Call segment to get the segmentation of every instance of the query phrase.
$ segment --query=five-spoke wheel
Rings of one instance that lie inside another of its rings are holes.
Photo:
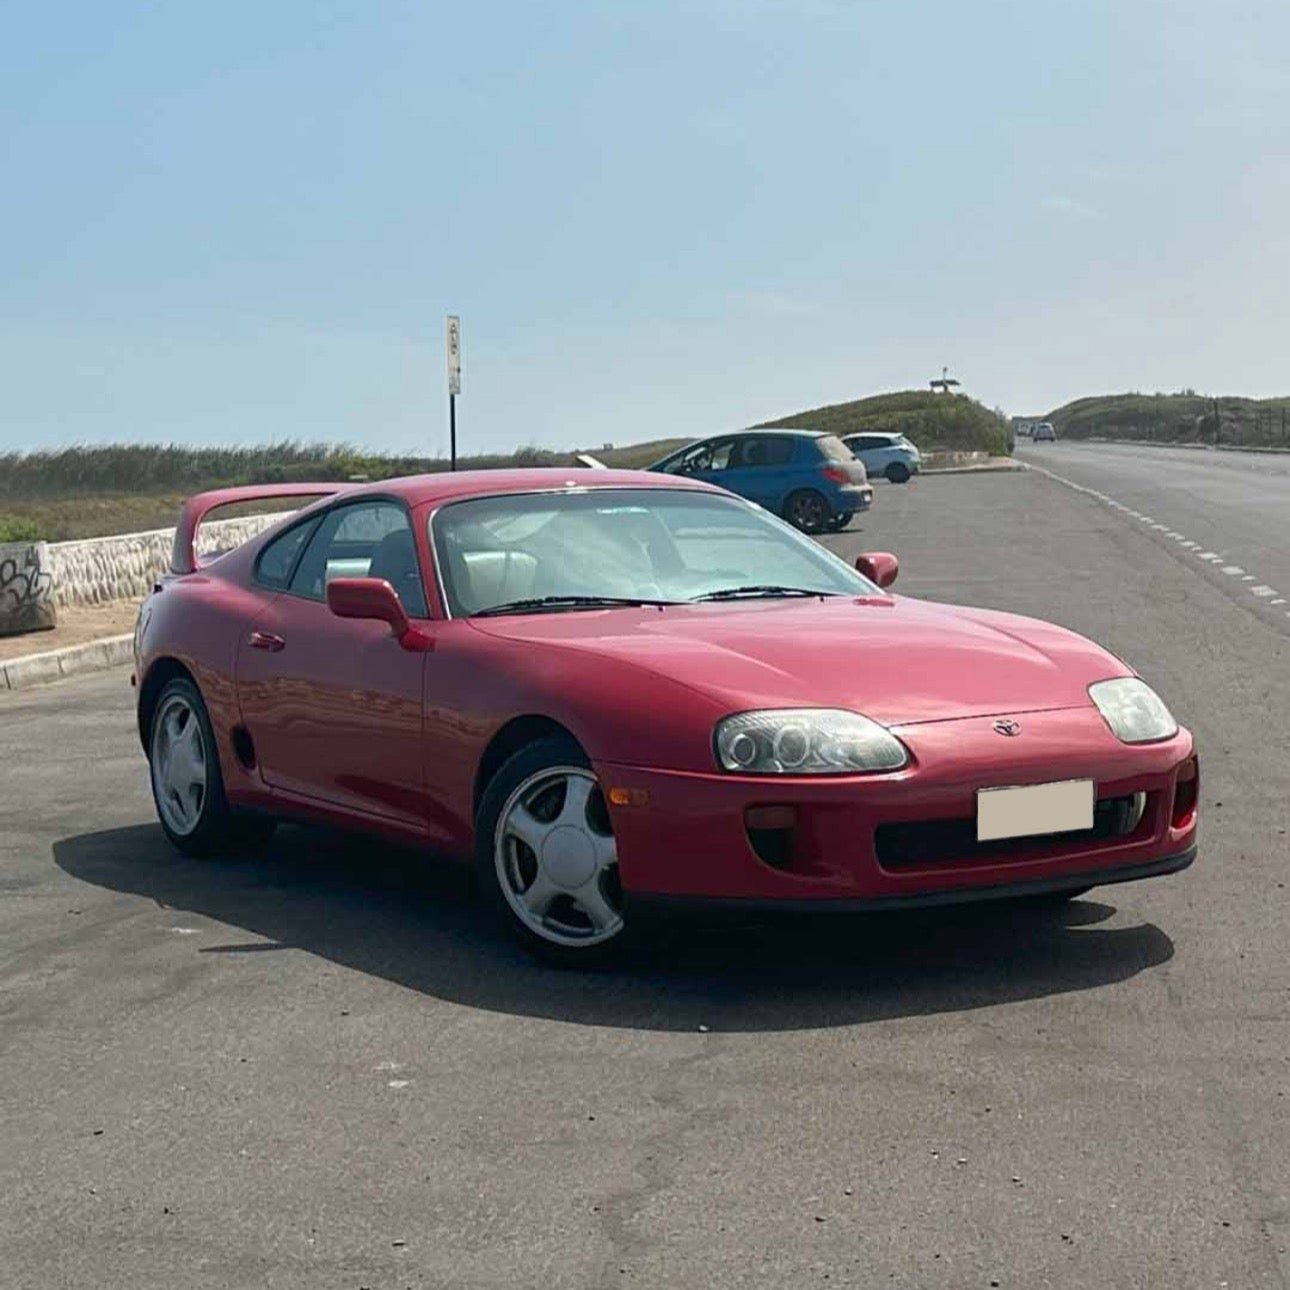
[[[624,905],[615,843],[605,797],[580,748],[568,738],[556,736],[537,740],[508,759],[484,792],[477,823],[480,879],[511,928],[530,949],[559,962],[589,964],[607,957],[611,947],[616,948],[625,930]]]
[[[803,489],[790,495],[785,505],[784,518],[795,527],[806,534],[815,534],[821,532],[832,516],[828,503],[820,493],[810,489]]]
[[[214,733],[200,692],[190,676],[175,676],[161,689],[152,712],[148,743],[151,785],[159,821],[172,844],[188,855],[209,855],[231,847],[241,849],[261,845],[271,836],[275,824],[271,818],[235,816],[227,804]]]
[[[200,824],[208,790],[208,752],[201,721],[190,697],[181,691],[172,691],[165,696],[154,717],[151,747],[151,771],[153,791],[158,812],[170,832],[181,837],[189,837]]]

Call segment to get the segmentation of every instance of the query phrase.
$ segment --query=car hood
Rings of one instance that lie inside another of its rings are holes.
[[[703,694],[734,711],[758,707],[829,706],[857,710],[885,724],[896,725],[1089,705],[1087,687],[1094,681],[1132,673],[1125,664],[1095,644],[1059,626],[1010,614],[886,596],[862,599],[788,600],[471,619],[477,630],[527,646],[583,655],[587,685],[614,681],[612,673],[597,674],[595,659],[627,664]]]

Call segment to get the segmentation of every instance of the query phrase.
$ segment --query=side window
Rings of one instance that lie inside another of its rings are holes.
[[[323,517],[308,544],[289,586],[292,593],[316,600],[325,600],[327,582],[336,577],[379,577],[391,582],[410,617],[427,617],[428,610],[412,532],[404,507],[391,501],[373,501],[334,508]]]
[[[788,437],[775,437],[763,441],[765,446],[765,460],[763,464],[774,467],[782,466],[788,464],[793,457],[795,444],[794,440]]]
[[[316,521],[312,520],[293,527],[274,539],[263,548],[256,562],[255,573],[256,580],[264,586],[276,589],[286,589],[296,558],[312,530]]]
[[[709,459],[704,469],[715,471],[725,470],[731,467],[733,450],[735,445],[735,440],[728,439],[714,443],[711,447]]]
[[[668,467],[668,473],[688,475],[701,471],[728,469],[735,440],[730,439],[724,440],[706,441],[695,445],[680,456]]]

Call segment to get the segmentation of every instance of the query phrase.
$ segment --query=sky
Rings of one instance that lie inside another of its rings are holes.
[[[1126,390],[1285,395],[1290,294],[1290,8],[1281,0],[647,0],[402,3],[391,0],[0,1],[0,451],[96,442],[250,443],[288,439],[342,441],[378,451],[447,452],[444,314],[462,316],[461,451],[584,446],[709,433],[884,390],[921,387],[946,364],[970,395],[1010,413],[1037,414],[1079,395]]]

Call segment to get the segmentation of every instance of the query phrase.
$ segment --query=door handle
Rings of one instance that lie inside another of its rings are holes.
[[[251,633],[247,641],[250,647],[271,652],[280,652],[285,646],[285,640],[277,635],[256,630]]]

